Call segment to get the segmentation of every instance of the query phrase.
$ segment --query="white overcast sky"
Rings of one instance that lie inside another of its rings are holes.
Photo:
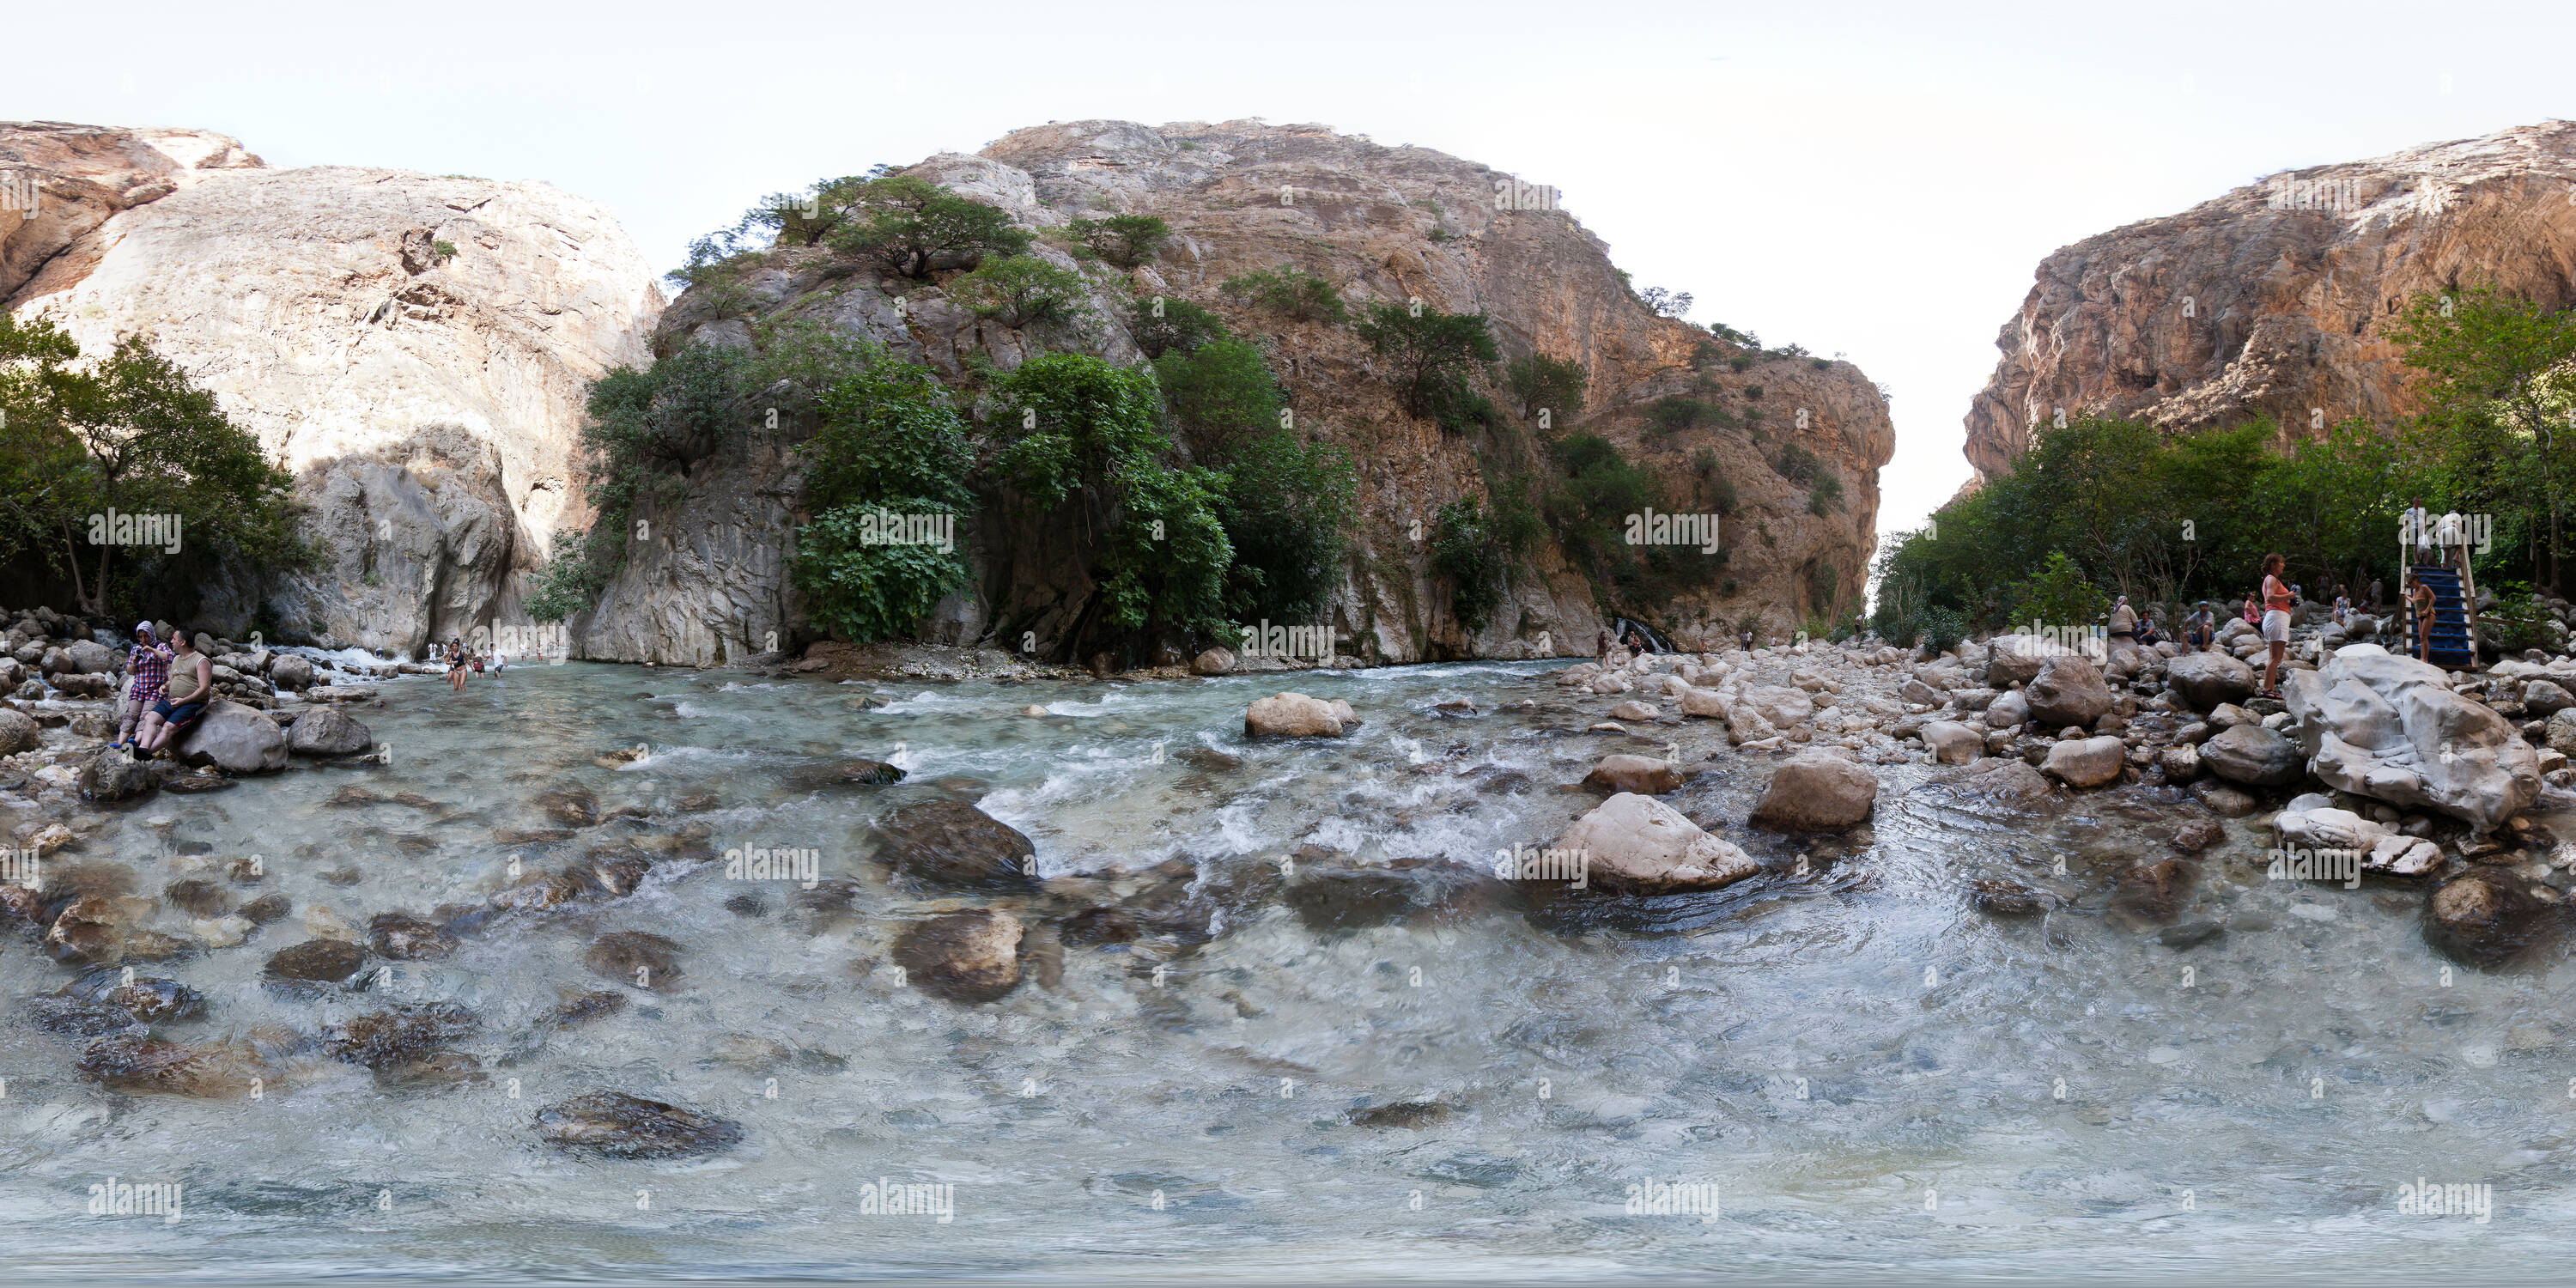
[[[6,21],[15,55],[0,82],[0,118],[208,128],[234,135],[273,165],[348,164],[545,181],[606,204],[661,266],[761,193],[942,150],[972,151],[1019,125],[1085,119],[1309,122],[1437,149],[1552,185],[1637,282],[1694,292],[1694,315],[1851,359],[1893,391],[1899,450],[1883,476],[1882,532],[1911,528],[1967,478],[1961,417],[1995,362],[1994,340],[2047,252],[2092,233],[2179,209],[2282,168],[2357,158],[2576,113],[2576,5],[2552,4],[1977,4],[1211,3],[672,4],[20,6]]]

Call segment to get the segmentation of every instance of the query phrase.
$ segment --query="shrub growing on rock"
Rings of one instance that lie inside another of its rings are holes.
[[[986,259],[978,268],[947,283],[948,296],[980,317],[997,320],[1015,329],[1040,323],[1069,321],[1090,311],[1083,301],[1087,286],[1080,274],[1029,254]]]
[[[1118,215],[1099,220],[1074,219],[1067,226],[1067,233],[1081,249],[1123,269],[1132,269],[1155,256],[1170,233],[1169,225],[1163,219],[1142,215]]]
[[[1328,280],[1292,267],[1275,270],[1256,270],[1227,280],[1219,287],[1223,294],[1242,303],[1300,321],[1339,325],[1347,319],[1348,309]]]

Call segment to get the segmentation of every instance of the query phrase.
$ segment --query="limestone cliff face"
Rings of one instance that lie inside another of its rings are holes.
[[[892,284],[819,250],[774,251],[746,282],[764,319],[822,319],[959,378],[979,352],[1005,371],[1043,347],[1072,348],[1126,364],[1142,357],[1124,327],[1130,296],[1167,294],[1219,311],[1239,334],[1266,337],[1301,430],[1348,446],[1361,469],[1360,525],[1332,617],[1346,649],[1389,661],[1587,652],[1602,619],[1595,590],[1555,548],[1541,549],[1492,624],[1471,638],[1456,622],[1415,525],[1428,532],[1442,503],[1483,490],[1474,442],[1403,414],[1373,354],[1349,329],[1296,323],[1239,308],[1216,288],[1239,273],[1292,266],[1326,277],[1353,306],[1418,298],[1430,309],[1487,313],[1506,357],[1536,352],[1580,361],[1590,376],[1585,412],[1553,430],[1597,432],[1689,494],[1694,460],[1706,448],[1742,505],[1725,527],[1731,595],[1718,579],[1681,603],[1619,606],[1684,635],[1727,635],[1747,615],[1779,634],[1825,606],[1811,601],[1826,566],[1844,605],[1853,604],[1874,545],[1878,470],[1894,451],[1886,402],[1851,364],[1759,355],[1739,372],[1703,331],[1652,314],[1620,281],[1603,244],[1562,211],[1506,208],[1496,186],[1510,176],[1426,149],[1386,147],[1311,125],[1086,122],[1017,130],[975,155],[940,154],[910,170],[1002,208],[1035,230],[1119,213],[1160,216],[1175,232],[1160,254],[1131,273],[1088,264],[1095,318],[1080,337],[1050,336],[1046,345],[949,304],[936,288],[915,290],[898,313]],[[734,650],[797,626],[778,558],[748,559],[730,535],[693,554],[686,524],[616,584],[576,637],[592,655],[673,661],[713,661],[704,647],[655,653],[647,641],[679,641],[713,610]],[[1006,623],[1047,645],[1069,630],[1092,586],[1078,562],[1023,522],[987,511],[980,595],[944,606],[932,637],[973,640]],[[793,507],[793,478],[774,468],[753,479],[707,479],[690,494],[728,534],[759,532],[747,498]],[[674,302],[655,345],[664,352],[691,339],[746,344],[750,329],[691,291]],[[1768,462],[1791,442],[1807,447],[1842,484],[1843,504],[1823,517]],[[1743,427],[1647,434],[1645,406],[1673,394],[1728,406]],[[1076,262],[1042,242],[1036,252],[1068,267]]]
[[[2057,411],[2140,418],[2179,430],[2234,424],[2268,413],[2294,432],[2356,416],[2385,422],[2409,409],[2404,370],[2384,330],[2416,292],[2487,284],[2560,307],[2576,299],[2576,123],[2554,121],[2365,160],[2273,175],[2176,215],[2133,224],[2061,249],[2041,263],[2033,290],[1998,338],[2002,361],[1968,413],[1966,453],[1982,480],[2028,448],[2032,426],[2053,423]]]
[[[588,383],[614,364],[642,364],[663,300],[643,256],[604,209],[539,184],[337,167],[273,170],[220,134],[39,124],[0,124],[0,168],[34,174],[43,193],[34,212],[0,210],[0,296],[13,313],[54,318],[94,354],[125,332],[145,332],[293,472],[322,565],[296,577],[245,574],[206,607],[214,624],[239,631],[262,604],[287,632],[336,644],[403,649],[515,619],[519,574],[540,565],[555,530],[587,524],[576,455]]]

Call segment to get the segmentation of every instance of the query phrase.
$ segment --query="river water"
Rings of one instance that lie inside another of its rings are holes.
[[[387,1000],[454,1000],[477,1013],[482,1082],[388,1090],[359,1067],[308,1056],[258,1098],[117,1094],[77,1074],[78,1041],[0,1023],[0,1261],[21,1275],[229,1279],[876,1275],[1206,1278],[1752,1276],[2076,1274],[2562,1276],[2576,1103],[2565,949],[2550,943],[2504,972],[2451,969],[2420,940],[2412,892],[2264,881],[2256,832],[2232,822],[2184,913],[2231,929],[2180,951],[2105,914],[2111,873],[2155,858],[2192,807],[2132,787],[2022,817],[1959,804],[1915,766],[1885,766],[1875,826],[1803,843],[1742,826],[1770,761],[1736,758],[1713,721],[1652,731],[1707,772],[1671,799],[1772,869],[1717,894],[1625,901],[1595,892],[1464,898],[1393,924],[1319,929],[1274,896],[1224,903],[1211,941],[1067,945],[1060,980],[967,1008],[895,984],[887,947],[907,918],[935,909],[1032,901],[922,897],[866,859],[870,819],[900,802],[963,794],[1032,837],[1048,878],[1189,861],[1207,884],[1249,889],[1283,860],[1489,864],[1496,849],[1548,842],[1597,798],[1560,790],[1605,751],[1653,749],[1586,726],[1536,664],[1490,663],[1151,684],[835,683],[577,664],[515,669],[454,695],[434,679],[385,683],[386,707],[357,711],[393,751],[390,768],[299,769],[205,796],[159,796],[116,814],[70,858],[130,865],[139,891],[253,853],[297,912],[239,947],[146,968],[204,991],[207,1015],[159,1032],[206,1039],[273,1024],[309,1033]],[[446,961],[399,963],[355,998],[316,1003],[261,990],[258,969],[320,904],[343,921],[469,902],[603,837],[703,822],[709,846],[814,850],[822,879],[857,883],[849,909],[817,907],[793,886],[665,863],[636,895],[493,924]],[[563,1155],[535,1138],[536,1107],[602,1088],[683,1104],[742,1123],[743,1144],[709,1158],[640,1163]],[[1246,743],[1244,705],[1283,686],[1350,701],[1367,722],[1343,742]],[[652,812],[567,842],[503,845],[496,832],[547,825],[530,798],[569,785]],[[677,939],[683,973],[647,991],[590,972],[582,946],[618,929]],[[89,1187],[109,1179],[183,1184],[182,1217],[88,1215]],[[1971,907],[1966,882],[2003,874],[2070,900],[2044,916],[2002,919]],[[2492,1219],[2400,1214],[2402,1184],[2491,1185]],[[863,1183],[953,1185],[953,1218],[862,1213]],[[55,989],[71,973],[21,941],[0,952],[0,1000]],[[1630,1214],[1630,1185],[1714,1185],[1715,1217]],[[798,773],[856,755],[893,760],[911,775],[898,787],[818,786]],[[568,1030],[536,1023],[571,991],[626,992],[620,1012]],[[415,803],[325,804],[352,783]],[[1414,1102],[1439,1108],[1352,1121],[1352,1111]],[[644,758],[611,770],[591,758],[641,744]]]

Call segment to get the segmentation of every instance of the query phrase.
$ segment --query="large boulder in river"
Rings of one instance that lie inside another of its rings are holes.
[[[2508,873],[2489,868],[2475,868],[2443,884],[2427,899],[2421,929],[2426,942],[2455,960],[2482,968],[2500,964],[2513,957],[2546,930],[2546,907],[2527,893]]]
[[[2571,695],[2566,688],[2550,680],[2536,679],[2526,682],[2522,687],[2520,699],[2528,712],[2534,717],[2546,719],[2559,712],[2576,706],[2576,695]]]
[[[1590,885],[1626,892],[1644,893],[1719,888],[1757,873],[1761,866],[1732,843],[1710,835],[1673,808],[1646,796],[1621,792],[1580,818],[1555,843],[1556,849],[1581,855]]]
[[[2205,649],[2174,658],[2167,663],[2166,677],[2169,688],[2195,710],[2208,712],[2223,704],[2240,702],[2252,696],[2255,690],[2255,675],[2246,663],[2214,649]]]
[[[2049,745],[2042,772],[2075,788],[2092,788],[2119,781],[2126,764],[2126,745],[2118,736],[2103,735],[2090,738],[2063,740]]]
[[[1245,718],[1246,735],[1253,737],[1341,737],[1344,731],[1344,721],[1335,704],[1296,692],[1284,692],[1251,702]]]
[[[275,689],[300,691],[310,686],[314,678],[314,670],[311,661],[303,656],[292,654],[280,654],[275,656],[267,672],[268,677]]]
[[[372,735],[367,726],[335,707],[324,706],[305,711],[292,726],[289,741],[291,752],[310,756],[344,756],[366,751],[373,745]]]
[[[2359,861],[2350,877],[2356,883],[2362,871],[2401,876],[2421,876],[2441,861],[2440,849],[2431,841],[2409,836],[2345,810],[2315,803],[2329,798],[2302,796],[2272,818],[2279,849],[2330,853],[2350,851]]]
[[[2027,700],[2022,691],[2015,690],[1999,694],[1985,709],[1984,720],[1989,729],[2003,729],[2029,723],[2031,716]]]
[[[1233,670],[1237,659],[1233,651],[1221,646],[1206,649],[1194,659],[1190,668],[1193,674],[1204,676],[1223,675]]]
[[[1582,787],[1611,794],[1630,792],[1646,795],[1663,795],[1678,789],[1682,780],[1672,763],[1664,759],[1625,754],[1614,754],[1603,757],[1583,781]]]
[[[2404,807],[2432,809],[2467,821],[2483,833],[2536,804],[2542,789],[2536,753],[2510,722],[2490,708],[2453,692],[2442,670],[2369,644],[2354,644],[2339,651],[2318,671],[2293,671],[2284,676],[2284,693],[2299,741],[2314,773],[2333,788]]]
[[[2300,782],[2306,765],[2297,744],[2271,729],[2252,723],[2230,727],[2199,746],[2199,762],[2209,772],[2229,781],[2250,786],[2286,786]]]
[[[1797,754],[1780,765],[1751,814],[1750,821],[1757,825],[1782,831],[1839,831],[1856,825],[1870,818],[1879,784],[1870,770],[1840,756],[1813,750]]]
[[[264,712],[238,703],[218,700],[204,712],[198,723],[175,746],[180,760],[194,766],[212,765],[232,774],[260,773],[283,768],[289,759],[286,735]]]
[[[911,804],[892,811],[877,824],[877,858],[908,879],[944,889],[1013,892],[1035,890],[1040,883],[1034,871],[1034,845],[1027,836],[963,801],[942,799]]]
[[[1983,754],[1984,740],[1982,734],[1963,723],[1943,720],[1929,721],[1920,728],[1919,735],[1938,764],[1969,764]]]
[[[2049,658],[2059,647],[2041,637],[2024,634],[2008,634],[1993,638],[1988,645],[1987,684],[2000,690],[2016,683],[2026,683],[2036,677]]]
[[[976,909],[927,918],[911,925],[896,939],[891,955],[912,986],[947,1000],[968,1004],[993,1001],[1010,992],[1022,979],[1018,952],[1024,929],[1016,918],[994,909]]]
[[[1814,700],[1807,692],[1793,687],[1773,685],[1752,685],[1742,689],[1739,701],[1761,715],[1771,726],[1784,729],[1812,718],[1815,711]]]
[[[2111,707],[2113,699],[2100,671],[2093,662],[2079,654],[2063,653],[2048,659],[2022,692],[2032,718],[2041,728],[2058,729],[2068,726],[2089,727]]]
[[[41,728],[33,718],[18,710],[0,707],[0,756],[36,749],[40,744]]]
[[[64,650],[68,670],[80,673],[113,673],[119,670],[123,660],[122,655],[93,640],[82,640],[74,643]]]

